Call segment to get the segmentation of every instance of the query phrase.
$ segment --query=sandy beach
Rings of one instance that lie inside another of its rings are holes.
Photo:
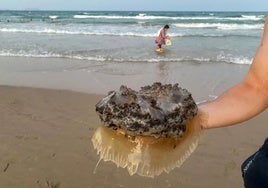
[[[233,188],[243,187],[243,183],[240,170],[241,163],[251,154],[257,150],[267,136],[268,128],[266,124],[268,111],[251,120],[242,124],[230,127],[205,131],[201,138],[198,148],[182,166],[172,171],[168,174],[164,173],[154,179],[142,177],[135,175],[130,177],[126,169],[118,168],[113,163],[101,161],[94,174],[95,167],[99,159],[91,143],[91,138],[97,127],[101,125],[94,107],[98,100],[102,98],[104,94],[92,94],[88,92],[79,92],[64,90],[46,89],[12,86],[0,86],[0,125],[1,129],[0,136],[0,187],[17,188],[27,188],[31,187],[50,188],[55,187],[70,188],[77,187],[81,188],[90,187],[168,187],[200,188],[227,187]],[[195,89],[194,95],[203,96],[202,92],[197,93]],[[193,84],[188,87],[194,88]]]

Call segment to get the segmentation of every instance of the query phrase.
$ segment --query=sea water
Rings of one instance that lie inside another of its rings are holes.
[[[250,64],[261,38],[265,16],[265,12],[166,12],[126,11],[121,12],[105,11],[0,11],[0,56],[63,58],[84,60],[89,61],[113,63],[114,62],[131,63],[148,62],[173,62],[218,63]],[[163,55],[157,55],[155,52],[155,40],[158,30],[166,24],[170,26],[168,33],[172,38],[172,46],[168,46],[164,47],[167,52]]]
[[[178,83],[189,90],[198,102],[213,99],[225,90],[243,79],[248,70],[260,42],[262,35],[265,18],[265,12],[148,12],[140,11],[132,12],[126,11],[122,12],[100,11],[0,11],[0,84],[9,85],[64,89],[94,93],[106,94],[109,90],[116,90],[123,84],[136,90],[145,85],[149,85],[157,81],[164,83]],[[164,46],[164,53],[160,54],[155,51],[156,46],[155,39],[158,31],[167,23],[170,27],[167,34],[171,36],[172,46]]]

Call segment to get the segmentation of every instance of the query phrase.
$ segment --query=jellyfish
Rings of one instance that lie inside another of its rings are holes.
[[[121,86],[119,91],[113,91],[96,104],[96,109],[103,124],[95,132],[92,138],[93,147],[97,150],[97,154],[100,156],[100,160],[113,162],[117,167],[126,168],[131,176],[135,174],[147,177],[154,177],[159,175],[164,172],[168,173],[175,168],[180,167],[183,163],[192,153],[196,149],[202,131],[200,127],[194,125],[188,122],[197,114],[197,107],[190,93],[185,89],[180,88],[177,84],[173,85],[169,84],[163,85],[160,83],[154,83],[153,85],[142,87],[140,91],[135,91],[125,86]]]

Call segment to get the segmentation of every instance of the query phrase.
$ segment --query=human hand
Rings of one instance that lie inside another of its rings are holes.
[[[187,128],[188,128],[195,131],[199,132],[203,130],[206,124],[207,120],[207,114],[206,114],[200,109],[198,109],[198,111],[197,115],[193,118],[189,120],[188,120],[187,124]]]
[[[166,37],[166,39],[172,40],[171,39],[171,38],[168,34]]]

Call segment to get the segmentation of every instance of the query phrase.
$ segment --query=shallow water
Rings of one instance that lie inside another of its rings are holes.
[[[37,87],[72,90],[90,93],[105,94],[112,90],[118,90],[122,84],[139,91],[141,86],[150,85],[155,82],[170,83],[172,84],[179,83],[181,87],[188,89],[192,94],[196,102],[202,102],[213,99],[226,89],[232,86],[243,79],[245,75],[248,71],[249,65],[240,65],[221,63],[204,63],[206,64],[183,62],[178,63],[172,62],[159,62],[117,63],[91,62],[83,60],[73,60],[54,58],[39,58],[5,57],[0,57],[0,80],[2,85],[9,85]]]
[[[176,62],[219,63],[250,64],[256,48],[258,45],[262,32],[265,14],[261,12],[133,12],[73,11],[0,11],[0,35],[1,39],[0,48],[0,56],[39,57],[50,57],[74,59],[81,59],[89,61],[105,62],[109,63],[114,62],[132,63],[145,62]],[[155,53],[154,49],[156,45],[154,42],[157,32],[165,23],[170,25],[168,33],[172,38],[172,46],[166,47],[166,54],[160,56]]]

